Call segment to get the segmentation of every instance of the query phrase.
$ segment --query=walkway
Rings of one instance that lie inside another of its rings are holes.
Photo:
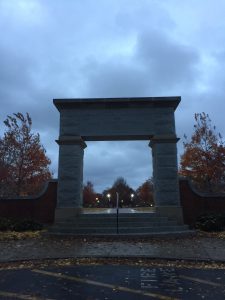
[[[83,213],[86,214],[115,214],[117,213],[117,209],[115,208],[83,208]],[[153,208],[148,207],[144,208],[142,207],[140,208],[119,208],[119,214],[128,213],[155,213],[155,209]]]
[[[49,237],[45,236],[40,238],[14,241],[0,241],[0,262],[23,260],[58,258],[80,258],[85,257],[98,258],[102,257],[111,258],[132,258],[165,259],[194,260],[221,261],[225,262],[225,238],[221,239],[217,237],[194,236],[185,238],[181,236],[180,237],[168,238],[164,237],[160,238],[133,238],[123,237],[101,238],[94,238],[54,237]]]

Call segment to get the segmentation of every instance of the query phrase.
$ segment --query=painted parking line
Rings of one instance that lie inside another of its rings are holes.
[[[71,276],[65,275],[61,273],[58,273],[41,270],[35,269],[32,270],[32,271],[40,274],[54,277],[64,279],[71,280],[77,282],[84,283],[92,285],[99,286],[115,290],[120,291],[132,293],[142,295],[144,296],[155,297],[155,299],[168,300],[180,300],[177,298],[171,297],[155,293],[147,292],[140,290],[131,289],[126,287],[110,284],[97,281],[89,280],[89,279]]]
[[[0,291],[0,296],[3,297],[4,297],[4,299],[10,298],[11,300],[12,298],[15,299],[32,300],[54,300],[54,299],[35,297],[37,296],[24,295],[19,293],[14,293],[10,292]]]
[[[195,282],[201,283],[209,285],[216,287],[225,287],[225,285],[223,284],[217,283],[210,281],[197,278],[193,277],[186,276],[182,275],[179,275],[179,279],[180,278],[188,280]]]

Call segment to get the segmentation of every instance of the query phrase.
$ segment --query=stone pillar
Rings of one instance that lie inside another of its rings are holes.
[[[83,203],[82,189],[83,185],[83,164],[84,148],[87,146],[80,136],[60,136],[59,140],[55,141],[59,144],[59,159],[58,180],[57,203],[57,207],[55,216],[56,220],[59,219],[67,219],[74,216],[78,214],[82,211]]]
[[[169,135],[165,136],[154,136],[151,140],[150,145],[152,149],[153,165],[154,194],[154,199],[156,206],[156,213],[162,216],[167,216],[177,220],[178,224],[183,224],[182,209],[180,205],[179,190],[178,174],[177,161],[177,149],[176,144],[179,139],[174,135]]]

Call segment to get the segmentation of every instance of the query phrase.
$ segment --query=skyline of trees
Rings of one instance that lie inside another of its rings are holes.
[[[105,189],[102,193],[96,193],[94,189],[93,183],[89,181],[84,185],[83,190],[83,201],[84,207],[108,207],[115,208],[117,203],[117,192],[119,197],[119,207],[139,207],[137,206],[147,207],[154,206],[153,193],[153,184],[151,179],[147,180],[135,190],[131,188],[123,177],[118,177],[110,188]]]

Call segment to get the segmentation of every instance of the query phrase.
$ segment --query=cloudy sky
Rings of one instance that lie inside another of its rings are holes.
[[[52,102],[52,98],[167,96],[182,96],[182,101],[176,112],[177,135],[182,138],[185,133],[190,136],[193,130],[194,112],[207,112],[222,135],[225,136],[225,16],[225,0],[217,0],[110,0],[0,0],[0,131],[1,135],[4,131],[3,121],[7,115],[16,112],[29,112],[33,120],[33,130],[41,134],[41,140],[52,162],[51,168],[57,178],[58,147],[54,140],[58,137],[59,114]],[[134,189],[152,175],[150,150],[147,142],[89,142],[85,151],[84,180],[91,180],[98,192],[111,185],[118,176],[123,176]],[[183,152],[182,139],[178,144],[179,155]]]

